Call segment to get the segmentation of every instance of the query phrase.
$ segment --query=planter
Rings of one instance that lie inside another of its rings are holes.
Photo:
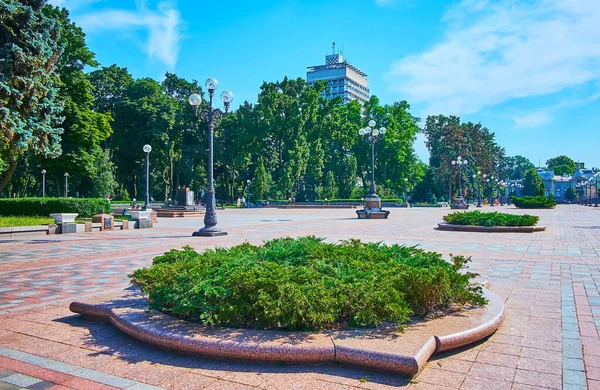
[[[80,214],[74,213],[53,213],[48,215],[53,218],[55,223],[57,224],[62,223],[74,223],[75,218]]]
[[[367,369],[377,369],[390,371],[403,375],[413,376],[419,372],[433,354],[469,345],[493,334],[502,323],[504,316],[504,302],[498,295],[484,289],[484,295],[489,301],[486,306],[466,308],[458,313],[424,322],[409,324],[403,333],[395,328],[356,329],[312,332],[240,329],[200,326],[196,323],[175,318],[154,310],[148,310],[148,301],[136,290],[119,293],[109,302],[73,302],[70,306],[71,311],[93,319],[107,321],[121,331],[135,339],[170,351],[220,359],[233,359],[249,361],[262,361],[315,364],[336,363],[358,366]]]
[[[542,231],[546,230],[546,226],[485,226],[463,225],[456,225],[444,223],[439,223],[438,226],[439,230],[456,231],[476,232],[499,233],[530,233]]]

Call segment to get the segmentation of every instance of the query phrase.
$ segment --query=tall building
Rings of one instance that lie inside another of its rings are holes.
[[[343,59],[342,53],[336,51],[334,41],[331,55],[326,55],[325,60],[325,65],[311,66],[307,68],[307,84],[312,85],[317,81],[322,80],[327,82],[329,89],[328,93],[321,94],[329,99],[339,96],[343,98],[344,104],[356,99],[362,105],[370,98],[367,75],[363,72]]]

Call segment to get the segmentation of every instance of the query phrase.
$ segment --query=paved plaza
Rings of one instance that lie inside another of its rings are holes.
[[[219,210],[219,225],[228,232],[229,236],[210,238],[191,237],[191,233],[203,225],[201,219],[161,219],[154,229],[6,239],[0,241],[0,389],[111,389],[115,388],[138,389],[168,388],[179,389],[352,389],[515,389],[600,389],[600,208],[560,204],[555,210],[531,210],[527,212],[540,216],[540,224],[547,226],[547,231],[533,234],[448,232],[433,229],[449,209],[428,208],[392,209],[389,220],[357,220],[352,209],[294,210],[265,209]],[[82,319],[68,310],[71,301],[114,294],[128,287],[127,274],[140,267],[149,266],[154,256],[187,245],[200,249],[234,245],[246,241],[256,244],[274,237],[314,235],[332,241],[350,238],[417,246],[444,254],[473,256],[471,268],[491,283],[491,290],[506,300],[506,318],[499,330],[488,339],[471,347],[434,357],[420,374],[411,380],[395,375],[342,366],[298,366],[219,361],[175,354],[138,343],[109,325]],[[511,207],[498,207],[494,211],[524,213]]]

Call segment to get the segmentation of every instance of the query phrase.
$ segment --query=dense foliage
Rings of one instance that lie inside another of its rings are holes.
[[[85,198],[9,198],[7,199],[0,199],[0,215],[9,216],[45,216],[51,213],[77,213],[81,217],[85,218],[102,213],[111,213],[111,207],[109,201],[105,199]]]
[[[459,156],[470,163],[461,169],[463,197],[474,197],[480,186],[483,197],[493,196],[496,185],[496,181],[484,181],[477,172],[485,173],[489,177],[493,176],[498,177],[499,172],[498,168],[505,155],[504,149],[495,142],[495,134],[480,123],[475,124],[471,122],[461,123],[460,117],[452,116],[437,115],[426,118],[423,132],[426,138],[426,145],[430,153],[429,168],[425,176],[424,183],[415,188],[415,200],[423,202],[430,202],[434,195],[438,199],[448,199],[450,194],[457,195],[458,183],[458,169],[450,163]]]
[[[539,217],[525,214],[526,215],[518,215],[495,212],[487,212],[483,213],[479,211],[473,211],[471,212],[457,212],[444,216],[443,219],[446,223],[456,225],[487,226],[533,226],[537,224]]]
[[[525,196],[535,197],[544,195],[545,191],[543,180],[537,172],[535,168],[531,168],[526,172],[521,193]]]
[[[208,250],[199,254],[190,247],[171,251],[154,259],[152,267],[140,269],[130,275],[132,284],[141,288],[149,297],[151,307],[175,316],[200,322],[205,325],[251,328],[318,329],[350,326],[355,327],[378,326],[387,320],[401,324],[407,321],[411,314],[425,315],[435,309],[453,304],[485,304],[480,287],[471,283],[472,273],[462,271],[471,259],[460,256],[453,257],[451,263],[444,261],[441,255],[412,247],[388,246],[378,243],[364,243],[357,240],[345,241],[339,244],[328,244],[315,237],[304,237],[299,239],[286,238],[269,241],[262,246],[254,246],[247,243],[227,249]]]
[[[57,55],[64,49],[59,39],[59,25],[55,19],[45,16],[42,10],[46,1],[38,0],[19,1],[15,0],[0,0],[0,194],[10,181],[17,167],[19,157],[28,152],[32,154],[52,157],[60,154],[60,136],[63,130],[59,127],[60,121],[61,100],[57,98],[57,87],[59,82],[56,71]]]
[[[548,198],[542,195],[537,196],[533,196],[513,197],[511,199],[515,206],[519,208],[529,209],[540,208],[554,208],[557,204],[555,200],[551,198]]]
[[[560,176],[564,174],[570,175],[574,174],[578,166],[578,165],[574,160],[567,156],[561,155],[550,159],[546,161],[546,165],[548,170],[553,170],[555,174]]]

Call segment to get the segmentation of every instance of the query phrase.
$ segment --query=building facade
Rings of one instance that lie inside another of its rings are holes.
[[[307,83],[312,86],[317,81],[326,81],[330,90],[321,94],[328,99],[336,97],[342,97],[344,104],[356,99],[362,106],[370,97],[367,76],[368,75],[346,61],[340,52],[336,52],[334,42],[332,55],[326,55],[324,65],[311,66],[307,68]]]
[[[566,190],[570,187],[577,189],[581,188],[581,183],[586,182],[596,174],[592,169],[581,168],[577,169],[573,175],[564,175],[560,176],[554,174],[554,171],[541,169],[538,168],[537,171],[543,181],[545,189],[545,195],[554,197],[558,200],[563,200]],[[585,188],[583,193],[587,195]]]

